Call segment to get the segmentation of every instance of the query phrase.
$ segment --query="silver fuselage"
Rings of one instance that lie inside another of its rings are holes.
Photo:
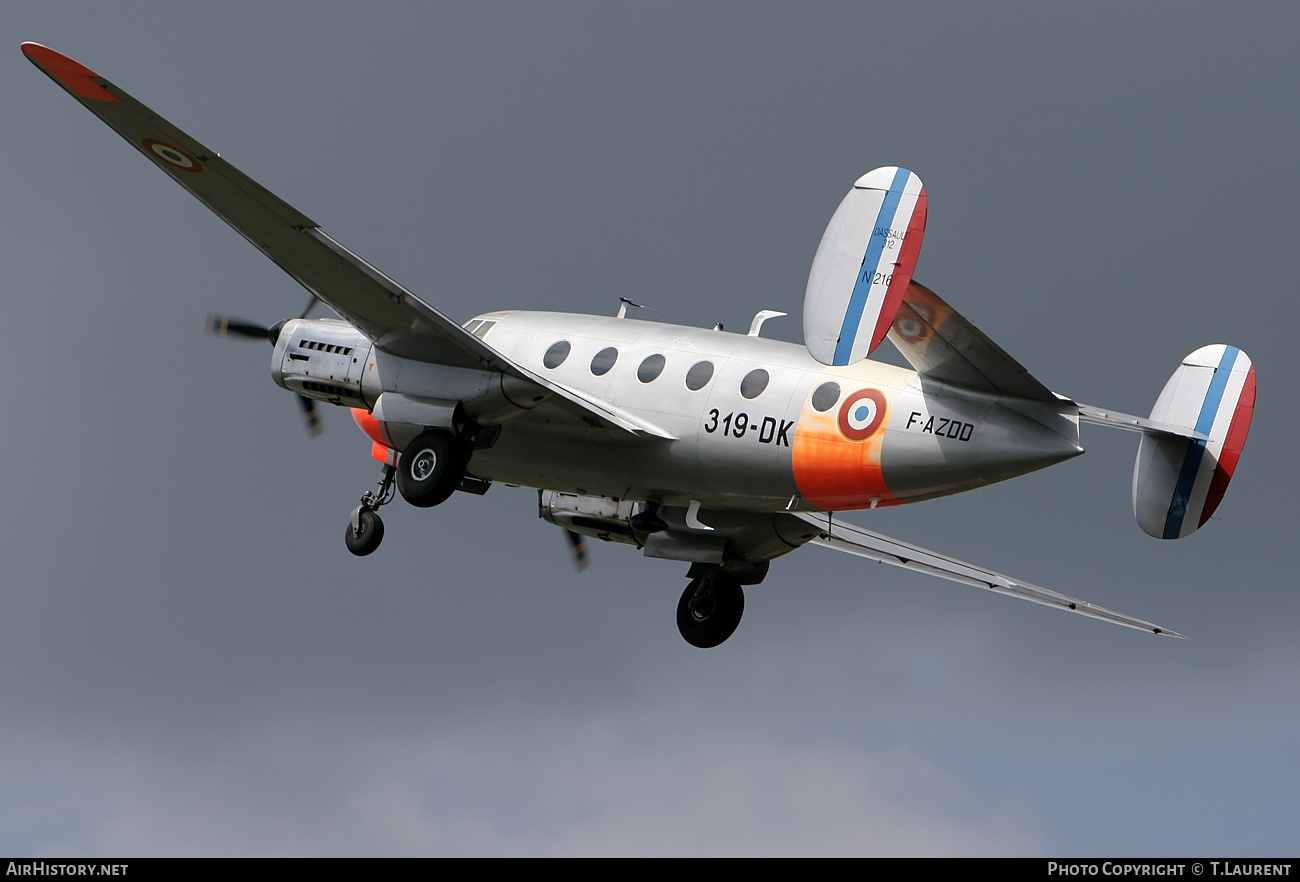
[[[503,356],[555,382],[622,407],[666,429],[676,440],[635,436],[513,394],[496,371],[451,368],[395,357],[374,346],[344,321],[324,320],[290,322],[277,346],[273,372],[279,385],[324,401],[371,410],[384,393],[460,404],[472,420],[501,426],[490,446],[473,451],[470,473],[490,481],[587,495],[755,510],[844,510],[896,504],[956,493],[1035,470],[1079,454],[1077,411],[1069,401],[1059,405],[994,397],[924,381],[915,371],[868,360],[846,367],[828,367],[812,359],[803,346],[747,335],[621,318],[528,311],[486,313],[467,324]],[[878,390],[886,408],[869,440],[845,435],[843,403],[860,390]],[[398,449],[429,422],[385,421],[385,442]],[[828,382],[840,387],[826,410],[826,396],[814,403],[813,392]],[[546,359],[559,342],[569,344],[563,360]],[[705,361],[713,366],[706,383],[698,382]],[[697,389],[688,388],[687,377],[694,367]]]

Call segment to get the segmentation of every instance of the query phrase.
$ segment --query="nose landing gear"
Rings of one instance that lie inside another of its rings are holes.
[[[364,556],[372,553],[379,547],[384,535],[384,525],[377,512],[378,508],[392,500],[395,489],[395,468],[390,465],[385,465],[379,483],[378,493],[367,492],[362,495],[359,506],[353,511],[345,535],[345,544],[351,553],[358,556]]]

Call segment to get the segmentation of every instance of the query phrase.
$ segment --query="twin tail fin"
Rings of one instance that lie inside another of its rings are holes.
[[[1182,427],[1186,434],[1144,430],[1134,468],[1132,494],[1134,513],[1139,526],[1150,536],[1173,540],[1192,534],[1214,514],[1233,475],[1250,428],[1256,393],[1255,369],[1249,357],[1236,347],[1216,343],[1199,349],[1185,357],[1159,395],[1149,419],[1163,427]]]

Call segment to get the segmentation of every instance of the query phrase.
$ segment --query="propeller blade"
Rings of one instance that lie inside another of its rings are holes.
[[[223,315],[208,314],[205,324],[205,330],[209,333],[220,336],[239,336],[256,339],[267,339],[273,346],[277,343],[279,335],[286,322],[282,321],[268,327],[262,326]],[[310,437],[318,437],[323,429],[316,403],[313,399],[299,395],[299,401]],[[303,316],[310,312],[317,301],[314,295]]]
[[[589,565],[584,539],[582,535],[572,530],[565,531],[572,552],[574,557],[574,563],[579,572],[585,571]]]
[[[274,337],[278,332],[278,327],[266,327],[227,316],[214,314],[208,314],[205,324],[205,330],[209,333],[219,336],[227,336],[231,335],[270,340],[274,343]]]
[[[320,416],[314,400],[305,396],[298,396],[309,433],[313,437],[319,436],[323,430],[320,420]]]

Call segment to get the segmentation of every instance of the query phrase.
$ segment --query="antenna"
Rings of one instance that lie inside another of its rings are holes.
[[[627,307],[629,306],[640,309],[646,309],[661,315],[666,314],[661,311],[637,303],[626,297],[620,297],[620,307],[616,317],[621,319],[626,317]]]

